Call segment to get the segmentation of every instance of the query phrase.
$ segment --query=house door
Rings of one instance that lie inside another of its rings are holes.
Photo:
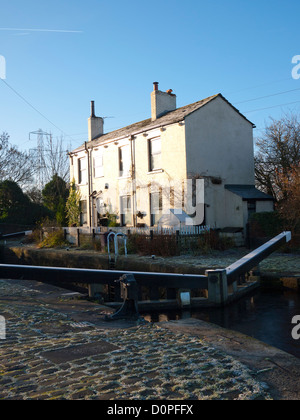
[[[248,220],[250,220],[252,214],[256,213],[256,200],[249,200],[247,201],[248,213]]]

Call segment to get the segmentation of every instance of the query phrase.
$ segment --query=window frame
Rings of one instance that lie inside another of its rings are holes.
[[[132,225],[132,196],[130,195],[123,195],[121,196],[120,197],[120,210],[121,222],[121,226],[125,226]],[[123,205],[124,203],[124,201],[122,201],[126,198],[127,199],[127,206],[125,209]],[[131,205],[128,206],[128,203],[129,204]]]
[[[103,150],[99,151],[98,151],[93,158],[93,172],[94,178],[99,178],[104,177],[104,161]],[[96,162],[100,160],[101,161],[101,165],[96,165]],[[101,174],[97,174],[97,169],[100,173]]]
[[[83,226],[88,223],[87,203],[87,202],[86,198],[85,200],[80,200],[80,225]]]
[[[162,217],[163,211],[163,195],[162,188],[161,188],[157,191],[150,192],[149,203],[150,201],[150,226],[152,227],[157,225],[158,224],[158,220]],[[154,196],[155,196],[158,195],[158,207],[153,208],[154,202]],[[152,212],[155,211],[155,213]]]
[[[148,160],[148,166],[149,172],[153,172],[158,171],[162,169],[161,160],[162,153],[161,142],[161,138],[162,137],[159,136],[149,139],[148,144],[148,155],[149,153]],[[159,142],[160,144],[160,148],[159,153],[153,153],[153,146],[152,146],[154,142]],[[159,162],[159,166],[156,167],[155,163],[154,162],[154,158],[156,157],[159,156],[160,158]]]
[[[87,161],[86,157],[83,157],[78,159],[78,184],[83,185],[85,185],[87,182]],[[84,169],[82,169],[82,162],[86,163]]]
[[[119,147],[118,151],[119,157],[118,155],[119,161],[119,177],[123,178],[127,178],[130,177],[131,161],[131,154],[130,145],[124,145]],[[124,152],[125,148],[127,152],[128,162],[127,169],[125,166],[126,160],[123,158],[127,156],[126,155]],[[124,169],[125,167],[125,171]]]

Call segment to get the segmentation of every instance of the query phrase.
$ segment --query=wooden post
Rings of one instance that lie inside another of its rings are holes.
[[[94,246],[96,237],[96,233],[94,227],[92,230],[92,246]]]
[[[154,285],[150,287],[150,300],[159,300],[160,296],[159,295],[159,287]]]
[[[101,296],[105,294],[106,286],[107,285],[99,284],[89,284],[88,286],[89,296],[90,298],[94,298],[99,296],[100,294]]]
[[[76,246],[79,247],[80,247],[80,230],[78,227],[77,231]]]
[[[249,221],[246,225],[246,233],[245,244],[248,249],[251,249],[251,238],[250,234],[251,236],[250,229],[250,224]]]
[[[213,303],[217,304],[221,304],[221,305],[226,303],[228,299],[228,287],[226,270],[206,270],[206,274],[208,277],[208,300]]]

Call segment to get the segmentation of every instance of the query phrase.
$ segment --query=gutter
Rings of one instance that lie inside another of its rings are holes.
[[[136,214],[137,212],[136,191],[136,170],[135,149],[135,140],[134,136],[130,136],[129,141],[130,139],[131,159],[131,173],[132,201],[132,206],[133,222],[133,226],[136,227],[137,223],[137,218]]]
[[[94,142],[101,139],[101,137],[96,138],[92,140],[89,142],[85,142],[85,146],[81,149],[77,149],[72,152],[68,153],[71,155],[84,151],[87,143],[91,144],[91,148],[98,147],[124,139],[128,139],[129,140],[134,136],[157,129],[161,129],[167,126],[169,126],[180,123],[184,123],[185,122],[185,118],[183,119],[181,118],[177,120],[179,121],[175,121],[170,124],[171,123],[160,124],[156,126],[152,127],[148,130],[143,129],[135,132],[134,133],[125,135],[108,140],[107,141],[100,144],[97,144],[93,145],[93,141]]]

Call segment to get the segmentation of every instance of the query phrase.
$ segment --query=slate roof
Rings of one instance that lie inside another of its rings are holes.
[[[245,201],[248,200],[256,200],[258,201],[263,200],[270,201],[274,201],[273,197],[257,189],[255,186],[251,185],[225,185],[225,189],[226,189],[239,196]]]
[[[100,145],[105,142],[108,141],[126,137],[130,135],[136,135],[142,132],[156,128],[162,127],[171,124],[182,121],[186,117],[199,109],[204,106],[218,97],[222,98],[226,102],[247,121],[255,127],[253,123],[250,121],[242,114],[221,94],[217,94],[212,96],[189,105],[184,106],[173,111],[167,113],[154,121],[153,122],[151,118],[143,121],[138,122],[103,135],[87,143],[88,145],[91,143],[95,146]],[[74,152],[84,149],[85,143],[73,151]]]

